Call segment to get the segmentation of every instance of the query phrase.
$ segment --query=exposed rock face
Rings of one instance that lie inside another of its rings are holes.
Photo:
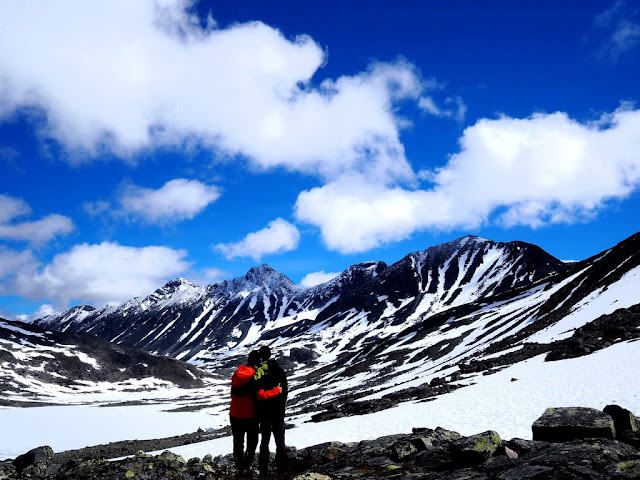
[[[620,434],[627,431],[632,432],[638,432],[638,422],[634,414],[628,410],[616,405],[609,405],[604,408],[604,412],[613,418],[616,431]]]
[[[575,414],[579,410],[593,409],[553,409],[554,422],[569,426],[573,422],[575,437],[569,437],[563,442],[516,439],[504,442],[496,432],[490,431],[467,437],[442,429],[414,429],[412,433],[387,436],[372,440],[350,443],[330,442],[302,449],[289,448],[290,473],[278,477],[290,480],[344,480],[389,478],[404,480],[519,480],[523,479],[542,480],[614,480],[637,479],[640,475],[640,449],[622,441],[606,438],[581,438],[584,416]],[[110,461],[103,459],[74,459],[62,464],[52,463],[52,453],[48,447],[41,447],[17,458],[12,462],[0,462],[0,480],[37,478],[54,480],[71,479],[92,479],[99,480],[132,478],[141,480],[200,479],[208,480],[234,478],[235,473],[232,455],[198,458],[187,460],[168,451],[156,456],[140,453],[124,460]],[[583,414],[597,418],[594,412],[588,411]]]
[[[600,438],[615,439],[614,420],[608,415],[598,409],[578,407],[570,408],[548,408],[541,417],[535,421],[532,427],[533,439],[550,442],[565,442],[573,439],[590,438]]]

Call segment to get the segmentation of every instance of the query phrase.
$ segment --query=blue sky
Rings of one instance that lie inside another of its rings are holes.
[[[362,261],[381,260],[391,264],[411,252],[471,234],[499,241],[520,240],[535,243],[562,260],[578,260],[594,255],[640,230],[640,4],[632,1],[343,1],[307,2],[242,0],[189,2],[183,0],[4,2],[0,5],[0,316],[27,318],[78,304],[104,305],[147,294],[178,275],[201,285],[242,276],[251,266],[267,263],[299,284],[312,285]]]

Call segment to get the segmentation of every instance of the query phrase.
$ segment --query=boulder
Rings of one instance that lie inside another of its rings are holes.
[[[33,449],[15,458],[13,464],[19,473],[28,467],[40,463],[45,465],[50,463],[54,453],[50,446],[42,446]]]
[[[634,414],[628,410],[616,405],[607,405],[602,411],[612,417],[616,433],[619,434],[626,431],[634,432],[638,431],[638,421]]]
[[[640,460],[630,460],[632,461],[621,462],[609,467],[606,471],[607,475],[617,480],[632,479],[636,479],[640,478]]]
[[[329,476],[313,472],[307,472],[293,478],[293,480],[331,480],[333,479]]]
[[[533,440],[552,442],[566,442],[578,439],[591,438],[598,438],[615,439],[615,431],[613,419],[605,413],[597,409],[581,407],[572,407],[568,408],[548,408],[541,417],[536,420],[532,426]]]
[[[454,462],[458,462],[464,465],[479,465],[489,459],[501,443],[501,439],[498,433],[494,431],[487,431],[482,433],[462,438],[453,442],[451,445]]]
[[[391,448],[391,452],[390,457],[393,461],[401,461],[406,458],[416,454],[418,451],[418,449],[414,443],[410,441],[400,441],[393,444]]]

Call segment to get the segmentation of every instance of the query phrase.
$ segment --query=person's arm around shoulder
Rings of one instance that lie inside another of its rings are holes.
[[[265,391],[264,389],[260,389],[257,393],[256,391],[256,396],[259,400],[263,401],[274,397],[278,395],[282,392],[282,388],[278,385],[272,389]]]

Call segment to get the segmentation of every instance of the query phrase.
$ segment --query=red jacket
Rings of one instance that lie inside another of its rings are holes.
[[[258,391],[255,395],[245,395],[243,396],[231,394],[230,416],[237,418],[253,418],[256,416],[255,399],[262,400],[268,399],[280,394],[281,388],[277,386],[270,390],[266,391],[262,389]],[[253,377],[255,370],[247,365],[240,365],[232,377],[231,388],[245,384]]]

